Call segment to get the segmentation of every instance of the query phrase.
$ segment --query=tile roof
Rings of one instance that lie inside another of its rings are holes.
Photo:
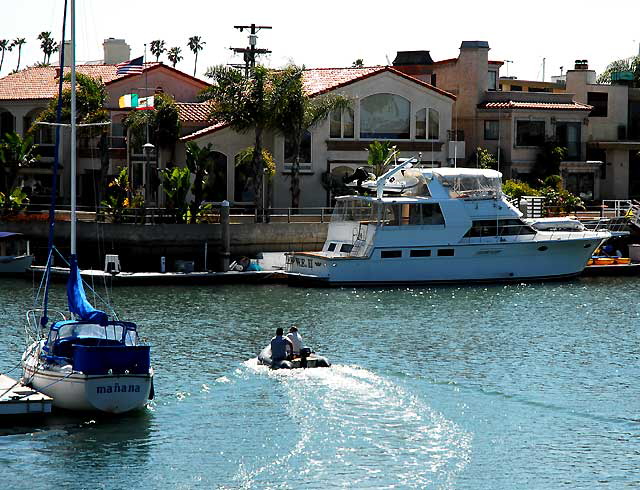
[[[457,98],[452,94],[436,87],[423,81],[401,72],[392,67],[386,66],[374,66],[376,67],[353,68],[327,68],[305,69],[303,78],[304,89],[310,97],[317,96],[384,72],[389,72],[418,84],[440,94],[455,100]],[[188,141],[203,135],[211,133],[221,129],[227,125],[215,124],[211,126],[183,137],[182,141]]]
[[[178,109],[180,121],[184,123],[209,123],[210,106],[210,102],[191,103],[193,102],[175,102]]]
[[[477,105],[479,109],[515,109],[538,110],[568,110],[589,111],[593,109],[592,106],[576,102],[555,103],[547,102],[527,102],[505,101],[503,102],[488,102]]]
[[[29,67],[0,79],[0,100],[30,100],[51,99],[57,95],[59,66],[49,66],[47,67]],[[76,72],[84,74],[99,79],[106,85],[110,83],[139,75],[135,74],[121,75],[116,74],[116,65],[94,64],[77,65]],[[150,62],[145,64],[145,71],[151,71],[161,67],[177,73],[206,87],[207,83],[203,81],[161,63]],[[65,74],[69,73],[69,67],[65,67]]]

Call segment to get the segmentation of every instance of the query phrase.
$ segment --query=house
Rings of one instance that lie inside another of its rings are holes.
[[[154,151],[144,156],[142,149],[129,146],[122,122],[131,109],[120,109],[117,101],[122,95],[133,93],[143,96],[161,92],[169,94],[177,101],[184,132],[191,132],[208,124],[206,120],[208,112],[205,105],[198,103],[198,94],[209,84],[192,76],[161,63],[146,63],[142,74],[118,75],[116,64],[130,59],[130,50],[124,41],[110,38],[104,41],[104,62],[78,65],[77,72],[102,80],[106,87],[107,97],[106,107],[111,115],[109,147],[110,166],[109,173],[114,175],[120,166],[130,166],[134,187],[144,189],[148,204],[160,204],[163,197],[157,193],[157,186],[150,185],[151,178],[158,168],[164,168],[170,156],[170,151]],[[57,96],[59,80],[70,69],[57,66],[36,67],[27,68],[0,79],[0,135],[14,131],[23,135],[28,131],[37,115]],[[44,126],[33,134],[41,159],[36,168],[26,169],[22,172],[25,182],[37,183],[33,187],[36,191],[33,201],[48,201],[49,197],[55,141],[54,130],[51,126]],[[78,152],[78,198],[81,205],[94,206],[100,161],[97,137],[80,137]],[[63,138],[59,187],[61,196],[66,196],[69,177],[67,164],[70,149],[68,141]]]
[[[329,118],[310,130],[303,142],[300,172],[301,206],[307,208],[320,208],[331,204],[331,186],[326,184],[333,178],[339,180],[346,174],[367,163],[367,146],[375,140],[391,141],[396,145],[402,157],[420,156],[423,165],[446,166],[451,156],[446,140],[451,124],[452,107],[456,97],[452,94],[391,67],[381,66],[364,68],[343,68],[309,69],[304,72],[304,87],[308,95],[313,97],[331,93],[346,96],[354,102],[351,109],[333,113]],[[236,166],[235,161],[240,152],[253,144],[253,134],[238,134],[225,124],[216,124],[180,138],[185,143],[192,141],[201,146],[212,144],[217,156],[216,171],[227,187],[218,195],[238,205],[252,205],[254,198],[249,182],[251,177],[243,166]],[[272,207],[283,209],[291,206],[290,184],[291,164],[293,159],[288,142],[283,135],[273,132],[265,136],[263,144],[272,154],[278,166],[271,187]]]
[[[525,178],[532,172],[542,146],[547,140],[554,140],[569,149],[566,160],[560,165],[566,188],[588,199],[595,199],[600,197],[600,166],[587,162],[586,139],[589,117],[592,107],[569,92],[556,92],[544,84],[529,84],[526,92],[521,87],[506,83],[498,74],[503,62],[488,60],[489,44],[485,41],[462,41],[458,58],[434,62],[430,56],[417,57],[410,52],[400,52],[394,61],[395,68],[418,78],[424,79],[457,96],[453,111],[452,131],[449,135],[450,140],[465,143],[457,147],[463,150],[467,165],[473,165],[477,147],[488,149],[497,157],[500,169],[507,178]],[[516,90],[500,90],[500,83],[506,88],[516,88]]]

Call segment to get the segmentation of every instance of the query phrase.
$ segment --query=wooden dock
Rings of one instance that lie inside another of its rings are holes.
[[[52,407],[52,398],[34,390],[11,378],[0,373],[0,416],[13,415],[29,415],[51,413]]]

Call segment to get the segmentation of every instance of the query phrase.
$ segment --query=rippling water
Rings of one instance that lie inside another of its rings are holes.
[[[156,398],[147,410],[120,418],[52,416],[31,427],[0,428],[0,463],[4,488],[178,488],[443,488],[481,489],[620,488],[640,485],[640,345],[638,340],[640,280],[605,278],[543,284],[387,289],[307,289],[282,286],[243,286],[115,288],[112,293],[121,317],[138,321],[143,335],[152,345]],[[333,368],[290,372],[270,372],[252,359],[280,325],[285,327],[297,322],[306,343],[335,363]],[[33,296],[31,284],[21,281],[0,281],[1,371],[6,373],[17,364],[24,345],[22,317]]]

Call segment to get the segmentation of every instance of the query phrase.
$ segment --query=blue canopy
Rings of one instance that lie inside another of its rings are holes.
[[[79,270],[76,256],[72,255],[70,259],[70,273],[67,285],[67,292],[69,311],[79,316],[81,320],[104,325],[108,322],[108,317],[106,313],[100,310],[95,309],[87,300]]]

